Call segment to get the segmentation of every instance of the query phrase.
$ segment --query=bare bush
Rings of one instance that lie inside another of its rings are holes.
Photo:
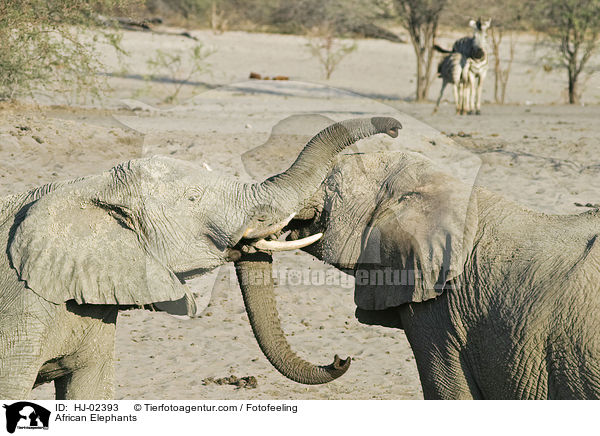
[[[600,0],[539,0],[530,2],[530,10],[534,27],[549,37],[561,58],[563,67],[567,70],[568,80],[568,99],[570,104],[578,103],[580,96],[578,85],[580,76],[593,53],[598,49],[600,30]]]
[[[490,31],[492,52],[494,56],[494,98],[496,103],[504,104],[505,102],[507,84],[509,79],[515,52],[516,40],[514,37],[513,32],[509,31],[508,33],[509,45],[509,56],[503,63],[501,56],[501,46],[505,36],[505,30],[500,26],[492,25],[491,32]]]
[[[208,72],[209,66],[204,60],[209,56],[215,52],[208,49],[201,44],[197,44],[190,50],[174,50],[167,51],[159,49],[155,51],[155,55],[146,62],[151,72],[148,78],[150,80],[162,80],[170,84],[171,90],[167,97],[163,100],[167,103],[172,103],[176,102],[182,88],[203,73]]]
[[[227,29],[229,19],[228,18],[228,14],[226,10],[222,8],[220,8],[216,1],[213,1],[211,6],[210,19],[209,18],[211,28],[214,34],[219,34],[225,32]]]
[[[437,35],[439,21],[441,12],[446,5],[447,0],[394,0],[397,12],[404,26],[408,32],[417,58],[416,85],[416,101],[423,101],[427,99],[428,92],[431,82],[431,72],[433,63],[435,39]]]
[[[325,78],[328,80],[341,61],[349,54],[356,50],[357,46],[355,42],[347,43],[341,41],[335,37],[335,32],[332,25],[323,25],[313,28],[309,33],[309,37],[307,45],[311,53],[319,62],[324,70]]]

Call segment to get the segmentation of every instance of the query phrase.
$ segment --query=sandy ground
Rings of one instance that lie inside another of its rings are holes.
[[[533,209],[556,213],[572,213],[588,210],[575,204],[600,203],[600,106],[600,79],[594,75],[586,83],[583,106],[564,106],[564,71],[544,72],[539,52],[533,52],[533,38],[520,37],[508,92],[509,106],[488,104],[493,92],[491,73],[485,87],[483,116],[456,117],[452,104],[444,104],[437,115],[431,115],[432,104],[412,104],[414,59],[411,46],[372,40],[358,41],[358,49],[342,62],[328,83],[322,80],[318,63],[308,54],[302,37],[231,32],[216,36],[208,32],[194,32],[204,44],[213,48],[210,72],[194,79],[194,85],[183,88],[179,106],[157,106],[173,88],[167,76],[151,81],[142,79],[148,72],[146,60],[158,50],[187,50],[195,43],[187,38],[127,32],[123,42],[131,51],[125,67],[107,53],[107,79],[113,90],[99,103],[66,107],[67,97],[55,96],[40,106],[29,104],[0,106],[0,195],[17,192],[46,182],[96,173],[127,159],[158,153],[195,161],[247,181],[279,170],[309,137],[330,120],[386,114],[399,118],[405,127],[398,139],[376,138],[360,143],[353,151],[410,149],[422,152],[460,176],[512,198]],[[139,310],[120,313],[117,330],[116,399],[422,399],[415,362],[402,330],[360,325],[355,319],[351,281],[342,277],[343,286],[293,285],[291,279],[277,287],[280,315],[290,342],[299,355],[317,363],[328,363],[335,353],[354,357],[350,371],[338,381],[322,386],[303,386],[287,380],[268,364],[252,335],[231,266],[226,266],[191,283],[201,308],[210,305],[197,317],[188,320]],[[303,253],[287,253],[277,257],[276,271],[331,271],[329,267]],[[256,376],[256,389],[202,383],[204,379],[230,376]],[[245,81],[250,71],[268,75],[287,75],[294,81]],[[32,392],[33,399],[52,398],[53,386],[43,385]],[[271,154],[251,158],[262,145]],[[430,97],[438,95],[439,80],[432,86]],[[454,35],[447,35],[441,44],[449,46]]]

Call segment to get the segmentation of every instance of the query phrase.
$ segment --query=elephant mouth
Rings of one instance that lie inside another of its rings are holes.
[[[325,247],[335,242],[335,234],[332,238],[332,231],[327,229],[324,223],[328,222],[321,211],[316,211],[314,215],[305,219],[293,219],[282,231],[287,234],[285,239],[288,241],[293,241],[305,239],[316,232],[321,232],[324,236],[314,243],[306,247],[304,251],[322,260],[325,260],[328,264],[349,275],[354,275],[354,271],[357,261],[360,256],[360,245],[358,248],[352,244],[343,244],[334,250],[335,256],[330,256],[331,246],[329,252]],[[359,227],[356,231],[362,231]],[[349,238],[350,242],[355,239]]]
[[[303,236],[302,235],[306,232],[301,228],[299,227],[292,230],[288,229],[289,231],[285,239],[289,241],[294,241],[302,238]]]
[[[294,241],[302,239],[307,237],[313,234],[317,231],[323,231],[321,230],[316,230],[316,222],[318,217],[316,212],[313,212],[312,216],[307,217],[298,219],[298,218],[293,219],[290,223],[283,228],[282,234],[287,234],[284,239],[287,241]]]
[[[227,249],[224,257],[225,261],[237,262],[243,253],[253,253],[260,252],[269,253],[284,251],[292,251],[304,248],[318,241],[324,235],[321,233],[315,233],[291,240],[279,240],[276,238],[282,235],[282,226],[278,226],[276,233],[270,234],[268,238],[250,239],[243,238],[235,247]],[[213,270],[215,268],[197,268],[191,267],[189,268],[181,268],[173,273],[183,285],[186,281],[205,274]]]

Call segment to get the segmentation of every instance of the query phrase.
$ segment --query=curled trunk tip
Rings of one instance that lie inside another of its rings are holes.
[[[351,362],[351,358],[347,357],[346,359],[342,359],[336,354],[334,357],[334,362],[326,368],[330,373],[334,379],[339,377],[347,371],[350,366]]]
[[[388,134],[391,138],[396,138],[400,129],[402,129],[401,123],[394,118],[390,117],[372,117],[371,120],[376,132]]]
[[[251,254],[242,254],[241,258],[235,262],[236,271],[250,323],[259,346],[271,364],[282,374],[288,378],[299,383],[315,385],[330,382],[343,375],[349,369],[351,358],[341,360],[337,354],[330,365],[318,366],[302,359],[293,352],[282,330],[276,305],[272,275],[272,257],[267,254],[258,252]]]

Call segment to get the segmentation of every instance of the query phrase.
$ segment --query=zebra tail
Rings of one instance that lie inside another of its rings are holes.
[[[432,47],[437,51],[441,53],[443,53],[447,54],[452,53],[452,50],[448,50],[444,49],[438,45],[437,44]]]

